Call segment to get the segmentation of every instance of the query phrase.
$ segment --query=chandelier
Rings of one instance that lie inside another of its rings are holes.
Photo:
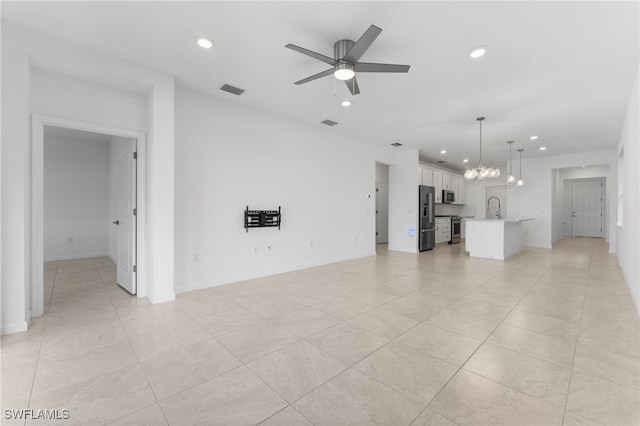
[[[482,159],[482,122],[486,117],[479,117],[476,119],[479,123],[480,127],[480,159],[479,163],[477,167],[468,169],[464,174],[464,178],[467,180],[471,180],[476,179],[482,180],[490,178],[496,178],[500,176],[500,170],[497,168],[484,167]]]

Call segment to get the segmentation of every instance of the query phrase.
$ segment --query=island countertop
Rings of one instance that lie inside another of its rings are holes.
[[[504,218],[500,219],[488,218],[463,218],[465,217],[461,218],[466,221],[473,221],[494,222],[518,222],[529,221],[536,220],[533,218]]]

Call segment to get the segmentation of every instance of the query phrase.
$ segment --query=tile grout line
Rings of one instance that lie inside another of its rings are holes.
[[[449,379],[440,389],[426,405],[416,418],[412,419],[412,423],[416,421],[420,416],[438,396],[442,391],[458,374],[462,370],[466,364],[475,354],[487,341],[491,337],[495,331],[503,322],[506,317],[511,314],[520,302],[531,290],[542,277],[544,273],[540,275],[540,276],[529,289],[520,299],[509,312],[494,328],[487,336],[482,342],[466,359]],[[439,415],[457,424],[453,419],[436,412]],[[546,272],[552,265],[552,264],[547,267]],[[523,392],[517,391],[517,392],[525,394]]]
[[[115,305],[110,295],[109,300],[117,316],[121,326],[124,332],[130,347],[136,358],[137,364],[145,379],[149,388],[154,396],[156,403],[160,409],[168,425],[171,424],[151,384],[143,367],[138,354],[135,350],[131,341],[129,334],[124,326],[122,318]],[[114,420],[110,423],[114,422],[139,412],[154,404],[148,405],[150,406],[140,408],[140,409]],[[133,295],[132,295],[132,297],[138,297]]]
[[[582,325],[582,319],[584,312],[584,306],[585,306],[587,290],[589,285],[589,280],[587,275],[586,283],[587,282],[584,289],[583,296],[582,308],[580,314],[580,318],[578,324],[578,333],[576,337],[573,354],[569,378],[566,394],[562,420],[563,424],[566,416],[568,401],[572,382],[578,343],[580,338],[580,332]],[[589,273],[590,275],[590,270],[593,259],[594,244],[592,242],[589,261]]]

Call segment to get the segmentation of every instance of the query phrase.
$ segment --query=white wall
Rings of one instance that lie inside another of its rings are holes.
[[[139,276],[148,276],[147,297],[154,302],[174,299],[173,284],[174,273],[173,250],[174,229],[173,192],[174,171],[173,160],[174,121],[173,114],[173,77],[62,42],[4,22],[2,26],[2,105],[11,107],[2,108],[2,267],[1,334],[25,330],[30,319],[32,271],[31,216],[31,165],[30,114],[35,112],[57,117],[146,132],[148,151],[145,155],[148,166],[145,177],[147,189],[146,204],[148,211],[146,228],[141,230],[145,237],[148,258],[139,259]],[[42,75],[38,69],[46,69],[46,73],[59,75]],[[35,66],[34,79],[30,75]]]
[[[84,140],[79,138],[69,138],[45,134],[44,154],[44,260],[56,260],[102,256],[107,254],[109,243],[109,142]]]
[[[640,176],[640,90],[639,75],[637,74],[628,105],[624,122],[617,148],[617,153],[624,147],[623,218],[622,226],[617,227],[617,240],[616,251],[619,263],[623,272],[637,311],[640,315]],[[610,192],[614,195],[618,192]]]
[[[555,168],[552,172],[552,236],[551,243],[553,244],[563,236],[563,226],[566,222],[564,217],[564,213],[566,210],[565,206],[566,192],[564,189],[565,185],[561,176],[561,171]]]
[[[395,164],[389,166],[389,236],[388,249],[390,250],[414,253],[418,252],[418,219],[417,215],[418,197],[418,186],[421,182],[421,174],[418,180],[418,149],[413,149],[397,152]],[[415,235],[409,235],[409,228],[413,228]]]
[[[616,159],[615,149],[577,153],[528,159],[522,158],[522,174],[525,184],[521,187],[515,187],[508,189],[508,210],[507,217],[518,218],[532,218],[536,220],[523,222],[523,244],[527,246],[536,247],[550,248],[553,241],[553,230],[552,211],[554,204],[553,178],[555,169],[560,169],[585,165],[608,165],[608,173],[606,177],[607,193],[612,193],[616,187]],[[615,235],[610,235],[610,250],[613,251],[615,247]],[[614,199],[609,199],[609,211],[615,211]],[[612,227],[612,218],[615,214],[609,216],[609,227]]]
[[[175,215],[176,291],[184,291],[352,258],[375,254],[375,195],[376,161],[391,163],[393,150],[376,148],[336,134],[329,128],[308,126],[258,110],[248,108],[184,88],[176,88],[176,194]],[[282,207],[282,228],[264,228],[244,229],[243,215],[246,205],[251,209],[273,210]]]

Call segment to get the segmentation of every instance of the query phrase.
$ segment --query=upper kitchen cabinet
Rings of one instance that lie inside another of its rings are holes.
[[[452,185],[451,187],[452,181],[452,175],[448,173],[444,172],[442,174],[442,189],[445,190],[452,190]]]
[[[456,199],[458,204],[466,204],[466,181],[463,176],[458,176],[458,188],[456,194]]]
[[[425,168],[421,168],[422,174],[422,185],[431,186],[433,186],[433,172],[431,169]]]
[[[431,185],[435,187],[435,202],[438,203],[442,203],[443,178],[443,172],[435,170],[433,172],[433,185]]]

